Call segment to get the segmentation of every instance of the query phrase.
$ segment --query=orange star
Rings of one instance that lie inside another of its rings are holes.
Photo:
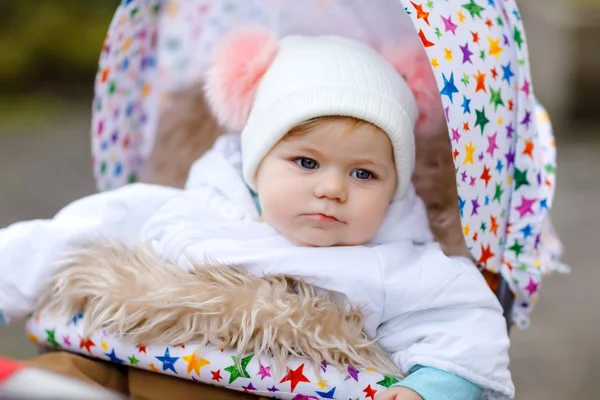
[[[307,377],[303,375],[303,371],[304,363],[295,370],[288,369],[288,372],[280,382],[280,384],[290,380],[291,388],[291,392],[293,392],[298,383],[302,382],[306,382],[310,383],[310,381]]]
[[[496,67],[495,67],[490,70],[492,74],[493,79],[496,80],[498,75],[498,73],[496,69]]]
[[[491,169],[484,165],[484,169],[482,174],[480,177],[481,179],[485,181],[485,187],[487,188],[489,182],[492,177],[489,173]]]
[[[459,11],[457,12],[458,20],[461,24],[462,23],[464,22],[466,18],[465,19],[465,15],[461,12],[463,11]]]
[[[507,224],[506,230],[506,234],[509,235],[511,234],[511,230],[512,224],[513,223],[509,222]]]
[[[455,160],[456,162],[458,155],[459,157],[460,153],[459,151],[455,149],[453,153],[454,162]]]
[[[508,102],[507,101],[509,111],[512,111],[513,109],[514,103],[513,105],[513,100],[511,99],[509,99]]]
[[[150,369],[154,372],[159,372],[159,371],[154,365],[154,363],[149,363],[148,365]]]
[[[493,21],[492,23],[491,19],[488,18],[485,23],[488,27],[488,28],[492,29],[491,28],[493,25]]]
[[[430,25],[428,20],[429,14],[429,12],[425,12],[423,9],[422,5],[418,5],[411,1],[411,3],[417,12],[417,19],[422,19],[429,25]]]
[[[469,123],[468,122],[464,122],[466,123],[463,123],[463,130],[466,131],[470,131]]]
[[[107,81],[110,73],[110,68],[105,68],[102,70],[101,77],[101,82],[103,82],[103,83]]]
[[[375,395],[377,392],[377,390],[372,388],[370,384],[362,391],[366,394],[367,399],[369,397],[373,400],[375,399]]]
[[[495,254],[491,251],[491,247],[488,243],[487,247],[484,247],[482,243],[481,248],[481,253],[480,257],[478,261],[478,264],[483,265],[487,267],[487,263],[489,259],[495,256]]]
[[[179,344],[174,346],[175,347],[179,347],[183,349],[185,349],[185,344]]]
[[[474,43],[479,43],[479,33],[477,32],[471,32],[472,36],[472,39]]]
[[[477,83],[476,88],[476,92],[483,90],[487,94],[487,90],[485,86],[485,82],[486,74],[483,74],[479,69],[477,75],[474,75],[474,79],[475,78]]]
[[[525,148],[522,153],[523,154],[527,155],[532,159],[533,159],[533,155],[534,145],[533,141],[531,139],[527,139],[525,143]]]
[[[490,216],[491,220],[491,225],[490,230],[496,237],[497,235],[497,230],[499,227],[499,223],[498,225],[497,220],[494,216]]]
[[[422,29],[420,29],[418,35],[422,41],[424,47],[431,47],[435,45],[435,43],[429,41],[426,37]]]

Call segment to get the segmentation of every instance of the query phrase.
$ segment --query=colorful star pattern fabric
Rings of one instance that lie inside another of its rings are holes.
[[[368,17],[366,11],[393,7],[406,12],[407,28],[420,39],[430,59],[445,111],[455,164],[463,230],[469,249],[480,266],[502,274],[516,295],[513,319],[519,327],[527,327],[529,315],[538,298],[542,278],[559,267],[560,243],[553,231],[548,214],[552,204],[555,180],[555,147],[549,118],[534,96],[524,29],[515,0],[456,0],[441,2],[418,0],[385,1],[377,8],[360,8],[361,1],[339,0],[294,2],[278,0],[215,1],[207,0],[128,0],[121,3],[110,26],[101,54],[96,82],[92,123],[93,170],[100,190],[112,189],[137,180],[152,150],[158,118],[169,100],[168,94],[187,89],[200,83],[214,45],[230,28],[247,22],[277,27],[279,35],[295,32],[320,33],[324,30],[357,38],[368,30],[356,24]],[[390,39],[383,35],[367,38],[372,41]],[[310,13],[311,19],[297,17]]]
[[[238,359],[234,350],[222,350],[210,345],[201,347],[194,343],[187,343],[183,346],[171,346],[131,344],[121,342],[115,337],[98,332],[87,338],[83,338],[83,323],[65,323],[64,319],[49,315],[36,314],[27,321],[27,331],[32,342],[51,348],[55,337],[68,338],[61,347],[64,350],[128,366],[144,369],[177,377],[226,387],[234,390],[250,392],[262,396],[283,399],[372,399],[399,381],[397,377],[386,376],[371,370],[363,371],[349,366],[347,373],[343,373],[334,368],[324,368],[320,365],[316,368],[321,375],[315,374],[315,369],[309,360],[292,357],[286,362],[287,369],[274,368],[265,356],[257,357],[250,353]],[[92,343],[105,343],[106,350]]]

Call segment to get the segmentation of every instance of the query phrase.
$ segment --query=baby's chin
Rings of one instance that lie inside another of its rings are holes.
[[[354,240],[346,238],[341,238],[337,235],[332,233],[319,231],[321,232],[304,232],[293,234],[283,234],[284,237],[291,242],[299,246],[306,247],[325,247],[348,246],[356,246],[366,244],[369,240],[359,239]]]

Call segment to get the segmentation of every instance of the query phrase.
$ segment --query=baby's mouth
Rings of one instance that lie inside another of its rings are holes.
[[[329,224],[339,223],[343,222],[339,220],[335,217],[327,214],[319,213],[309,213],[311,214],[306,214],[304,215],[313,220],[324,224]]]

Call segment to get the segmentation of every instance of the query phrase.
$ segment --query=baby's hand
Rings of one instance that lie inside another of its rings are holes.
[[[415,392],[407,388],[401,387],[395,387],[390,389],[386,390],[376,397],[375,400],[423,400],[422,397]]]

